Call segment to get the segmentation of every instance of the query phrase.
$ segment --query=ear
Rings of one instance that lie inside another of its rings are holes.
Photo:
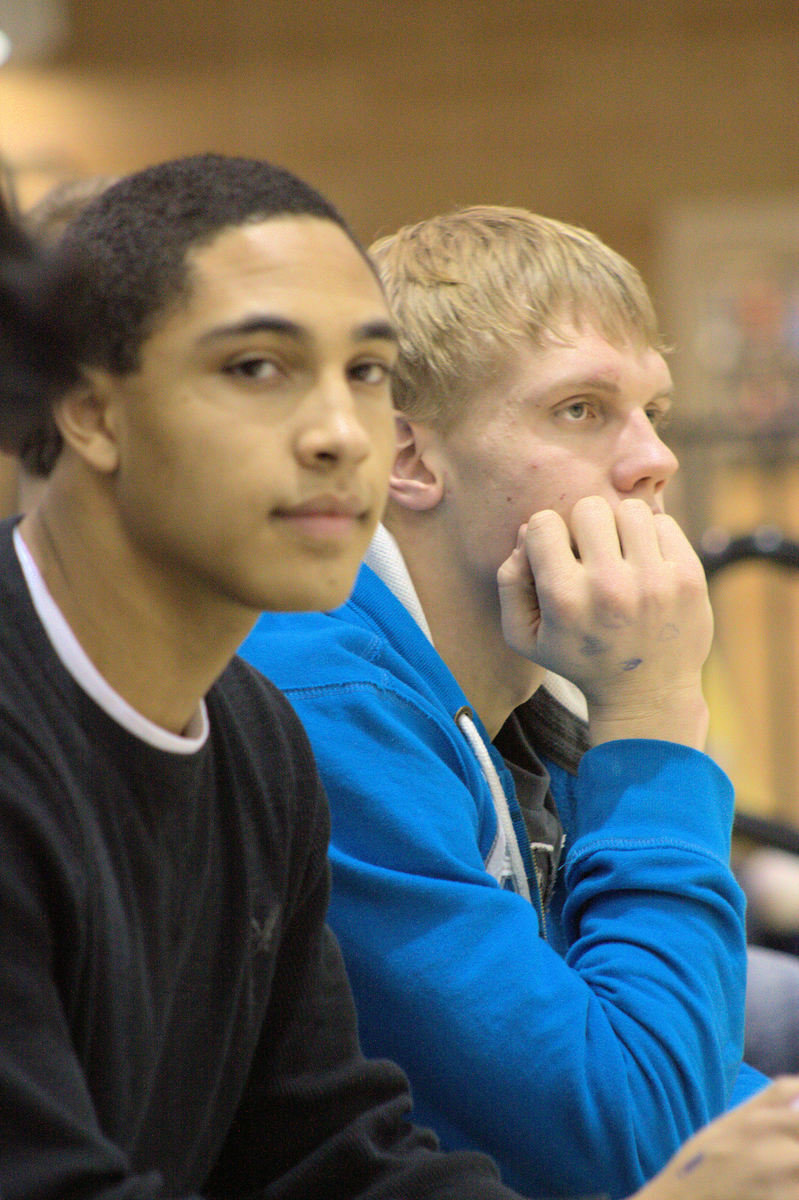
[[[427,425],[409,420],[401,414],[395,414],[397,446],[395,460],[389,483],[389,496],[397,505],[416,511],[425,511],[433,509],[440,503],[444,493],[443,476],[438,448],[439,442],[436,433]]]
[[[116,433],[115,406],[114,400],[118,384],[108,372],[100,369],[86,369],[80,382],[61,397],[54,407],[54,419],[64,441],[89,465],[102,474],[112,474],[119,464],[119,451]]]

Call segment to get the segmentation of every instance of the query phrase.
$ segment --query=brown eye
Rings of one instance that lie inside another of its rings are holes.
[[[268,379],[274,377],[278,372],[278,367],[272,360],[261,356],[248,356],[229,364],[224,368],[225,373],[236,376],[241,376],[252,379]]]
[[[351,371],[352,376],[360,382],[372,386],[383,384],[390,377],[391,371],[387,364],[379,361],[367,361],[357,364]]]

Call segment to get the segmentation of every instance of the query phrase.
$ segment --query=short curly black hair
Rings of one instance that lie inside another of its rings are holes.
[[[339,211],[314,188],[286,170],[261,160],[207,153],[161,163],[118,180],[90,202],[68,226],[56,247],[56,290],[74,338],[78,365],[99,366],[121,375],[137,369],[141,348],[164,310],[189,291],[188,251],[212,240],[225,229],[282,216],[311,216],[331,221],[341,227],[371,267],[370,261]],[[24,463],[39,474],[48,474],[60,451],[60,440],[51,417],[30,430],[19,450]]]

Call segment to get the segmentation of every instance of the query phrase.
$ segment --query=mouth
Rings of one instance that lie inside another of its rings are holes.
[[[322,495],[296,505],[275,508],[272,515],[305,536],[313,539],[328,540],[346,537],[369,520],[372,509],[361,497],[349,496]]]

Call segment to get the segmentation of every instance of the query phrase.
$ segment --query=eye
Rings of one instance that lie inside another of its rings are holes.
[[[671,419],[671,413],[669,409],[664,409],[654,406],[646,410],[647,416],[653,427],[660,433],[664,432],[669,426]]]
[[[226,374],[257,380],[273,379],[279,372],[279,368],[273,360],[261,355],[251,354],[245,357],[240,358],[226,365],[223,369]]]
[[[391,377],[392,371],[389,365],[384,362],[375,360],[369,360],[357,364],[351,368],[351,376],[360,382],[369,386],[378,386],[384,383]]]
[[[558,415],[570,423],[581,423],[589,419],[595,414],[593,406],[586,400],[580,399],[571,401],[558,410]]]

